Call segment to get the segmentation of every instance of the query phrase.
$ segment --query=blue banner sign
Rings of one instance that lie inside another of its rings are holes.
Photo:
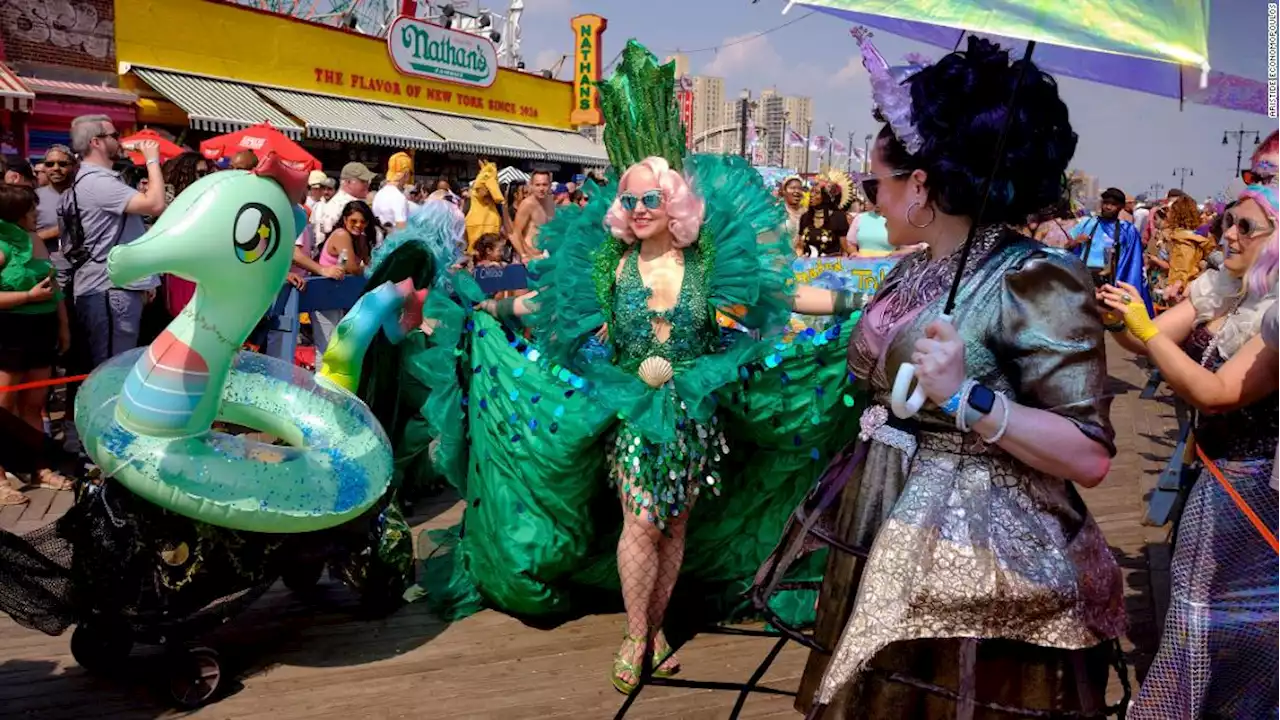
[[[887,273],[896,264],[897,258],[891,257],[820,257],[818,258],[798,258],[793,261],[792,267],[798,284],[807,284],[824,289],[868,293],[874,293]]]
[[[835,291],[852,291],[870,295],[876,292],[884,278],[897,261],[895,257],[820,257],[816,258],[798,258],[793,261],[792,267],[797,283]],[[830,323],[830,318],[792,314],[791,330],[797,332],[810,328],[817,330],[825,329]]]

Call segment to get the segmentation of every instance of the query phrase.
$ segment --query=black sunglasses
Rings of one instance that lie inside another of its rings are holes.
[[[859,182],[867,201],[872,204],[876,204],[879,184],[881,180],[886,179],[902,177],[910,175],[913,172],[909,170],[897,170],[883,176],[878,176],[867,174],[855,173],[855,177]]]

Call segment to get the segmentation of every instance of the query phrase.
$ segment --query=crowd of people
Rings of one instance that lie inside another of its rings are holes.
[[[151,341],[193,297],[195,284],[176,276],[152,277],[126,287],[112,286],[105,261],[111,249],[139,238],[177,196],[201,178],[223,169],[252,170],[260,160],[251,150],[240,151],[219,163],[191,150],[162,161],[158,143],[146,140],[126,149],[109,117],[92,115],[77,117],[70,126],[71,145],[53,145],[36,165],[20,160],[4,163],[0,206],[0,387],[37,383],[59,374],[70,376],[87,373],[110,358]],[[304,291],[308,276],[338,280],[362,274],[381,239],[403,227],[428,199],[447,199],[472,217],[484,214],[486,206],[497,206],[498,221],[485,236],[472,262],[493,267],[536,258],[536,230],[554,214],[555,208],[583,195],[570,183],[553,188],[550,172],[535,173],[530,184],[516,183],[490,197],[483,160],[477,179],[456,191],[448,178],[436,179],[428,193],[414,183],[413,160],[407,153],[396,153],[381,176],[358,161],[345,164],[335,179],[319,169],[310,173],[304,207],[310,222],[296,240],[288,283]],[[64,450],[77,455],[83,451],[74,422],[75,383],[69,383],[62,423],[50,422],[48,386],[0,393],[0,406],[50,438],[61,435]],[[28,503],[23,488],[41,487],[70,492],[73,481],[51,466],[28,477],[0,471],[0,506]],[[345,311],[338,309],[311,313],[309,339],[322,353]],[[265,317],[250,338],[250,346],[264,348],[268,323]],[[131,151],[141,156],[141,166],[128,162]]]
[[[885,219],[878,211],[874,199],[868,196],[863,188],[868,180],[861,172],[850,177],[836,168],[817,175],[810,184],[798,175],[787,176],[778,186],[777,193],[787,212],[786,228],[792,239],[796,255],[802,257],[881,257],[906,255],[920,248],[896,248],[889,244]]]

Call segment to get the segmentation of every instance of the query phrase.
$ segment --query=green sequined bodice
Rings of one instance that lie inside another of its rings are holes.
[[[715,351],[719,334],[708,298],[702,252],[696,246],[683,251],[685,266],[684,276],[676,304],[669,310],[655,311],[648,308],[652,292],[645,286],[640,274],[638,249],[630,252],[623,261],[623,268],[614,290],[613,322],[611,332],[621,368],[633,373],[645,358],[656,356],[664,357],[676,366]],[[658,341],[652,324],[656,318],[671,324],[666,342]]]

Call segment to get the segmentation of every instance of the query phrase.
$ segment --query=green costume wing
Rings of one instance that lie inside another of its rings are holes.
[[[424,586],[433,609],[450,620],[465,616],[487,605],[516,615],[557,617],[610,608],[618,598],[600,592],[617,590],[615,545],[621,518],[618,500],[606,481],[606,436],[616,419],[591,386],[485,315],[476,315],[472,331],[459,340],[470,352],[452,354],[461,373],[438,373],[436,380],[466,380],[463,456],[450,462],[466,469],[464,523],[433,537],[438,549],[426,563]],[[856,405],[850,395],[842,356],[853,324],[769,347],[769,355],[740,369],[741,380],[717,394],[732,447],[720,497],[704,497],[692,517],[682,588],[693,588],[725,618],[744,613],[742,593],[780,536],[784,524],[834,452],[849,438]],[[782,617],[801,623],[812,617],[814,592],[799,590],[781,594],[774,603]],[[821,557],[797,568],[793,579],[815,580],[821,576]],[[437,465],[446,460],[443,443],[433,455]]]
[[[456,428],[440,427],[461,442],[441,445],[434,454],[436,465],[465,472],[465,479],[457,484],[466,503],[463,525],[435,538],[449,554],[427,562],[426,585],[432,608],[447,618],[464,616],[479,608],[481,596],[487,604],[517,615],[556,615],[573,611],[573,585],[565,580],[590,559],[596,540],[609,532],[608,506],[617,507],[606,481],[602,437],[615,420],[613,412],[599,402],[580,377],[549,361],[544,354],[488,316],[479,313],[466,321],[463,334],[437,331],[431,338],[438,345],[423,354],[434,353],[439,363],[452,354],[451,372],[442,369],[422,379],[434,385],[431,392],[460,399]],[[457,347],[441,347],[457,338]]]
[[[784,327],[790,316],[790,296],[794,291],[794,275],[790,268],[793,252],[779,230],[785,226],[785,211],[764,185],[763,178],[742,157],[721,155],[695,155],[685,159],[685,170],[694,191],[705,203],[704,221],[699,241],[709,259],[707,283],[711,302],[717,309],[734,316],[738,307],[746,308],[746,316],[738,318],[747,327],[771,333]]]
[[[622,243],[611,238],[604,229],[604,219],[617,192],[616,183],[608,183],[602,187],[589,180],[583,188],[589,203],[583,208],[568,206],[558,209],[554,217],[539,229],[538,246],[549,254],[545,259],[534,261],[530,268],[530,287],[538,293],[533,312],[525,321],[530,326],[538,329],[540,351],[555,363],[566,365],[573,363],[581,348],[599,327],[609,321],[614,273],[623,250]]]

